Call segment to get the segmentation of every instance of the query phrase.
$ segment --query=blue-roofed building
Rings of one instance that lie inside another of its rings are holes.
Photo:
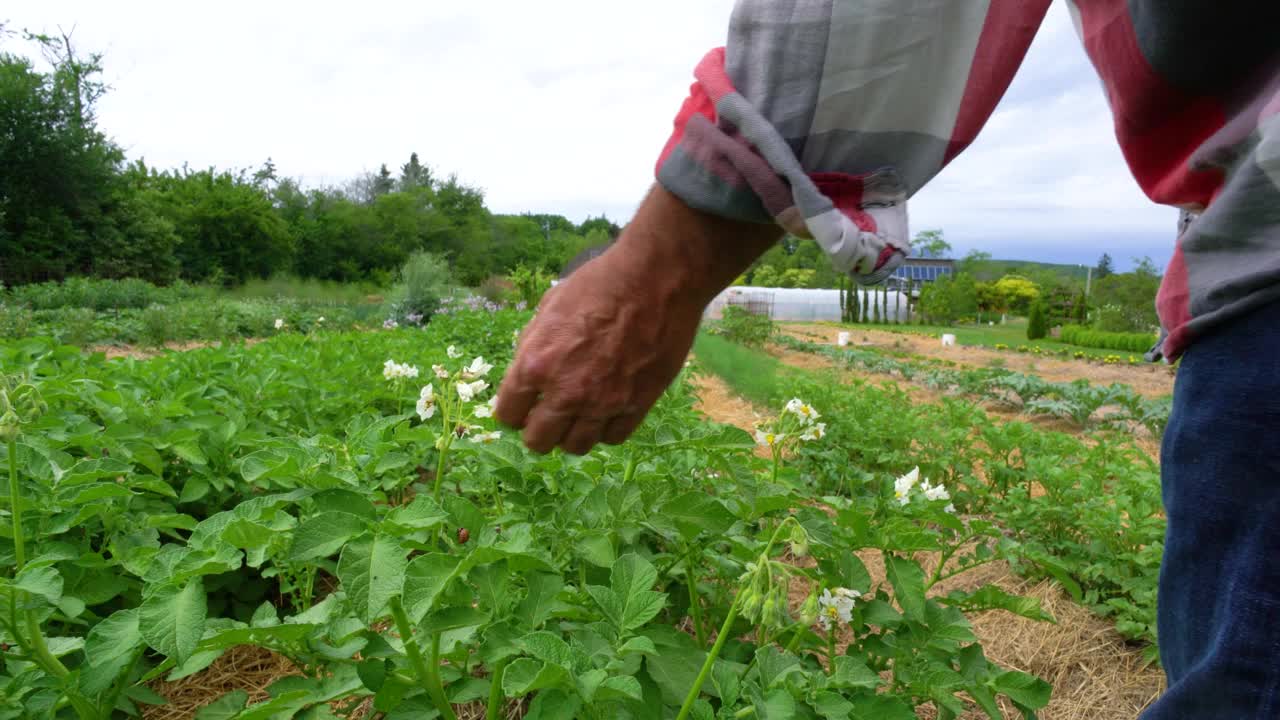
[[[952,276],[955,272],[955,260],[947,259],[923,257],[909,257],[890,277],[887,281],[890,287],[898,289],[913,284],[916,288],[945,276]]]

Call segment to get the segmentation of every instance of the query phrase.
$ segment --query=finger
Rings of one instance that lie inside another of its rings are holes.
[[[547,453],[560,444],[573,422],[576,412],[553,406],[547,400],[537,404],[529,414],[523,433],[523,441],[530,450],[539,453]]]
[[[539,371],[539,363],[530,359],[530,352],[518,352],[510,368],[501,381],[494,410],[494,417],[500,422],[512,428],[520,429],[525,427],[529,414],[538,402],[542,386],[541,380],[545,374]]]
[[[540,394],[536,385],[522,381],[518,378],[507,376],[501,383],[493,412],[494,417],[501,423],[509,427],[520,429],[526,427],[526,422],[531,410],[535,407]]]
[[[576,455],[586,455],[601,439],[606,422],[602,419],[586,418],[578,418],[567,432],[560,446],[564,451]]]
[[[614,417],[605,425],[601,437],[604,443],[612,445],[619,445],[626,441],[642,422],[646,414],[645,412],[633,412]]]

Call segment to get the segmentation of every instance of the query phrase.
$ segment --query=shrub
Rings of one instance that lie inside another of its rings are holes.
[[[149,306],[143,311],[141,319],[141,339],[148,344],[154,346],[161,346],[166,342],[173,339],[174,326],[171,314],[165,306],[154,304]]]
[[[529,268],[520,263],[510,274],[510,279],[520,299],[528,309],[536,309],[543,296],[551,286],[551,276],[539,268]]]
[[[400,271],[399,282],[392,291],[391,316],[399,322],[409,321],[411,325],[426,322],[439,309],[442,299],[448,295],[451,282],[450,267],[444,258],[428,252],[416,252],[405,262]]]
[[[1030,340],[1038,340],[1046,337],[1048,333],[1048,322],[1045,308],[1043,302],[1038,300],[1032,303],[1031,307],[1029,320],[1027,328],[1027,338]]]
[[[720,335],[733,342],[750,347],[759,347],[764,345],[772,334],[774,329],[772,320],[766,315],[756,314],[742,307],[730,305],[724,308],[722,319],[719,325]]]
[[[1069,325],[1063,328],[1061,336],[1062,341],[1071,344],[1102,349],[1122,351],[1129,353],[1146,353],[1156,342],[1155,334],[1139,333],[1123,333],[1095,330],[1076,325]]]
[[[93,310],[86,308],[69,308],[62,314],[61,325],[60,341],[69,345],[86,346],[95,340],[95,322],[96,316]]]

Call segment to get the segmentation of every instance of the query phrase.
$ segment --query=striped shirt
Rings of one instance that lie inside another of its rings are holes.
[[[1049,7],[1049,0],[739,0],[732,16],[727,45],[710,51],[695,69],[695,82],[656,165],[658,182],[693,207],[732,219],[776,223],[792,234],[818,241],[836,267],[869,284],[892,274],[910,252],[905,202],[973,141],[1009,85]],[[1069,0],[1072,17],[1111,106],[1117,140],[1136,180],[1153,201],[1183,210],[1175,249],[1157,297],[1164,357],[1176,359],[1195,337],[1280,295],[1280,2],[1213,2],[1209,0]]]

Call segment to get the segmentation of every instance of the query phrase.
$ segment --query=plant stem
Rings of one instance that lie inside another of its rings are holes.
[[[390,608],[407,655],[420,681],[427,691],[440,714],[447,720],[457,720],[456,715],[444,694],[436,668],[428,665],[422,656],[413,635],[413,629],[398,596],[391,599]],[[433,637],[432,662],[438,663],[439,634]]]
[[[830,676],[834,671],[834,663],[836,639],[835,638],[835,626],[833,622],[833,626],[828,631],[828,651],[827,655],[828,663],[827,674]]]
[[[676,720],[687,720],[693,706],[710,674],[715,661],[728,637],[738,613],[739,605],[742,596],[741,592],[735,598],[717,636],[716,640],[707,657],[677,716]]]
[[[449,447],[451,444],[451,439],[446,434],[443,447],[439,449],[433,493],[433,499],[438,502],[440,499],[440,495],[444,471],[445,462]]]
[[[629,457],[627,464],[625,467],[622,483],[624,486],[629,484],[633,478],[639,459],[638,455],[633,452]]]
[[[690,609],[693,621],[696,639],[699,646],[705,646],[705,633],[700,605],[700,597],[697,587],[697,578],[695,562],[695,554],[691,553],[687,556],[686,579],[690,597]]]
[[[508,661],[505,659],[498,662],[493,671],[490,682],[490,689],[486,713],[486,720],[501,720],[504,695],[502,683]]]

